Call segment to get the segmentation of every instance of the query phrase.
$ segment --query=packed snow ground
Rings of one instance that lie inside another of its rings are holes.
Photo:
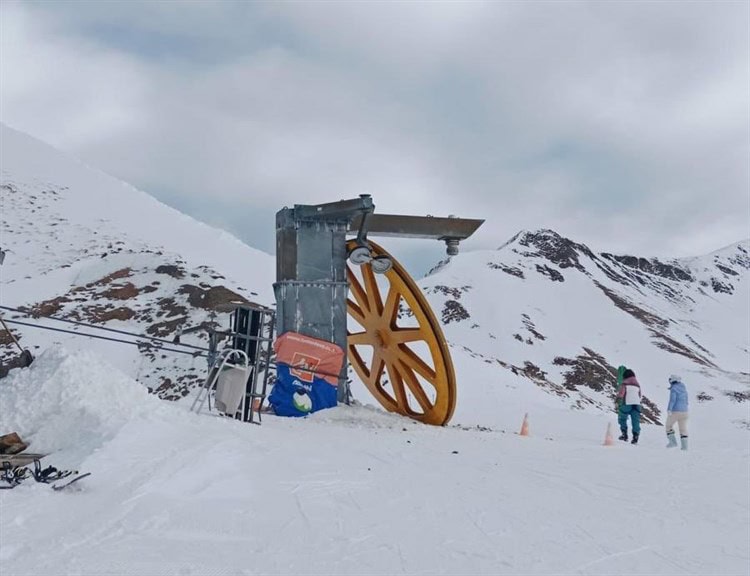
[[[0,430],[16,430],[31,441],[32,450],[50,451],[46,463],[93,472],[77,489],[59,493],[32,481],[0,494],[0,572],[5,576],[49,574],[109,575],[330,574],[693,574],[747,575],[750,564],[750,453],[746,432],[728,424],[725,430],[691,421],[691,452],[666,451],[663,427],[646,426],[640,445],[601,446],[608,417],[538,404],[530,405],[531,437],[515,435],[523,416],[523,392],[515,393],[512,405],[481,422],[462,420],[463,427],[431,428],[368,406],[340,407],[300,420],[265,417],[262,427],[186,411],[184,405],[167,404],[147,395],[142,386],[92,354],[51,348],[27,370],[14,370],[0,389]]]

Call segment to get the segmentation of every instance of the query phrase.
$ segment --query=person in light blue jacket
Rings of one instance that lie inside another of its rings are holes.
[[[675,423],[679,426],[681,449],[686,451],[688,447],[688,434],[687,430],[688,408],[688,394],[685,386],[679,375],[671,375],[669,378],[669,384],[670,396],[667,410],[668,414],[666,425],[666,430],[668,442],[667,448],[677,447],[674,428]]]

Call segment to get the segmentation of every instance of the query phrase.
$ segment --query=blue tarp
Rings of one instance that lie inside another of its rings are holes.
[[[277,366],[277,379],[269,396],[269,401],[276,415],[300,417],[315,411],[336,406],[337,402],[337,388],[321,377],[313,377],[311,382],[304,382],[292,374],[289,365],[280,362]]]

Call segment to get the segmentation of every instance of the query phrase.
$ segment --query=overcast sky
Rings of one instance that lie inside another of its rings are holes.
[[[0,119],[10,126],[40,138],[198,218],[227,229],[255,247],[274,252],[274,213],[286,204],[327,202],[371,192],[379,212],[480,217],[488,220],[464,248],[496,248],[520,229],[550,228],[599,250],[646,255],[678,256],[703,254],[750,236],[750,2],[734,2],[281,2],[14,2],[0,2]],[[386,241],[418,275],[445,252],[436,241]]]

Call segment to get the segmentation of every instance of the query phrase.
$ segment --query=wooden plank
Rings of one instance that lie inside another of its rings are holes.
[[[7,434],[0,436],[0,454],[15,454],[21,452],[27,448],[28,446],[20,437],[17,433],[13,432],[14,433]]]

